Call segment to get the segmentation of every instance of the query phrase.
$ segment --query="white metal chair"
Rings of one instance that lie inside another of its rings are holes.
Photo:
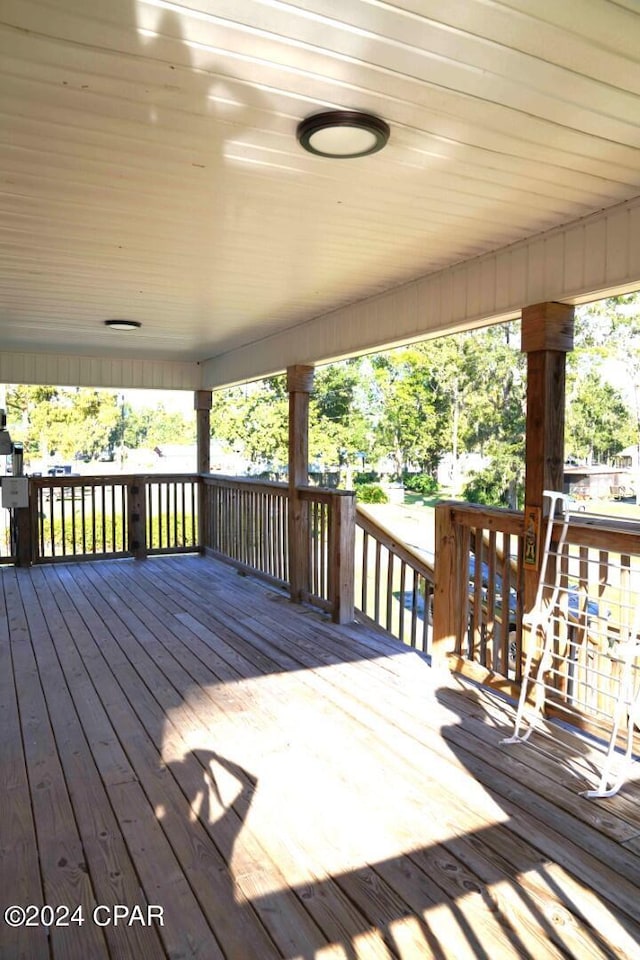
[[[572,518],[579,519],[569,508],[569,498],[557,491],[544,491],[550,502],[535,603],[531,611],[524,615],[523,622],[529,627],[531,640],[528,646],[513,735],[501,742],[509,744],[527,741],[543,714],[548,691],[558,692],[547,679],[554,673],[554,660],[561,659],[566,667],[577,661],[578,641],[567,643],[569,652],[563,659],[554,648],[554,626],[562,615],[566,618],[571,601],[578,601],[577,591],[563,585],[563,559],[567,535]],[[640,603],[634,603],[630,626],[607,623],[605,634],[606,656],[618,674],[612,715],[607,717],[611,731],[598,785],[595,789],[585,791],[583,795],[590,798],[614,796],[627,778],[632,761],[634,728],[640,719],[640,671],[637,665],[640,654]],[[590,607],[594,608],[600,621],[604,619],[598,601],[590,602],[588,596],[582,596],[581,604],[582,635],[589,634],[587,625]],[[621,765],[617,773],[613,771],[620,759],[616,744],[626,718],[627,740]],[[557,542],[551,542],[557,507],[562,504],[562,521]],[[596,687],[602,674],[594,669],[592,682]],[[582,705],[578,697],[571,697],[572,703]],[[527,699],[533,685],[532,703]],[[584,513],[578,516],[584,522]],[[564,613],[560,612],[564,601]]]

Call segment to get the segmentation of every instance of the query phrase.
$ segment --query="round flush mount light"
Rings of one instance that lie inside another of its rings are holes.
[[[103,324],[111,329],[123,331],[131,331],[139,328],[143,325],[138,321],[123,319],[106,319]]]
[[[297,128],[297,139],[303,148],[313,154],[330,158],[356,158],[370,155],[382,149],[389,139],[390,129],[386,122],[370,114],[346,110],[336,110],[313,115],[302,121]]]

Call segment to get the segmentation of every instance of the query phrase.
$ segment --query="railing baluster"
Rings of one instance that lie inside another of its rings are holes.
[[[115,484],[112,484],[110,489],[111,493],[111,539],[110,552],[115,552],[117,544],[116,528],[117,520],[116,497],[116,488]]]
[[[127,507],[127,488],[125,484],[121,484],[120,488],[121,498],[122,535],[120,545],[120,549],[123,553],[128,550],[129,531],[129,525]]]
[[[422,651],[426,653],[430,649],[429,640],[429,611],[431,607],[432,594],[432,586],[420,574],[420,578],[424,587],[424,606],[422,632]]]
[[[405,607],[406,566],[407,568],[406,561],[401,560],[400,565],[399,603],[399,614],[398,637],[403,643],[404,641]]]
[[[87,554],[86,529],[86,509],[85,500],[87,493],[87,489],[83,484],[81,487],[81,516],[82,538],[82,553]]]
[[[106,493],[107,487],[105,486],[100,487],[101,492],[102,508],[101,521],[102,535],[101,552],[106,552],[107,547],[106,524]]]
[[[382,545],[380,541],[376,540],[375,543],[375,568],[374,591],[374,620],[379,623],[380,611],[380,590],[381,568],[381,549]]]
[[[52,485],[49,489],[50,493],[49,498],[50,532],[51,552],[52,557],[56,556],[55,542],[54,511],[55,489]]]
[[[368,570],[369,544],[370,534],[366,531],[362,531],[362,573],[361,596],[361,610],[366,616],[368,608]]]
[[[498,659],[492,666],[493,670],[502,673],[506,678],[509,670],[509,631],[511,616],[511,535],[503,533],[502,540],[503,550],[500,574],[502,587],[501,592],[500,637]]]
[[[75,486],[70,488],[71,496],[71,528],[72,552],[75,556],[77,552],[76,533],[76,499],[75,494],[76,490]]]
[[[61,544],[63,557],[67,555],[67,534],[66,523],[65,500],[65,488],[61,485],[60,490],[61,520]]]
[[[173,519],[173,541],[172,546],[175,548],[178,544],[178,487],[177,482],[173,482],[173,508],[174,512]]]
[[[331,521],[331,517],[328,504],[320,504],[321,512],[322,548],[321,559],[321,596],[328,598],[328,570],[329,560],[328,555],[329,533],[329,528]]]
[[[165,515],[166,519],[166,547],[171,548],[171,522],[172,518],[171,511],[171,482],[167,481],[165,484],[165,495],[166,511]]]
[[[494,644],[495,638],[496,608],[496,534],[495,530],[490,530],[488,548],[488,573],[486,615],[486,622],[483,637],[483,648],[482,662],[487,668],[492,669],[497,656]]]
[[[92,520],[92,552],[94,555],[97,551],[96,538],[96,487],[92,485],[91,490],[92,508],[91,512]]]
[[[410,639],[410,646],[416,648],[419,602],[419,595],[421,576],[415,568],[412,568],[413,577],[412,582],[411,616]]]
[[[468,639],[469,655],[471,659],[477,662],[480,660],[480,643],[483,618],[483,573],[482,566],[483,560],[482,537],[482,530],[475,527],[469,531],[470,541],[470,550],[467,565],[468,572],[462,574],[462,582],[472,587],[469,602],[471,606],[470,626]],[[473,577],[469,576],[468,562],[473,556],[474,568]],[[465,564],[465,554],[463,554],[462,563]],[[467,596],[470,592],[467,588]]]
[[[44,525],[45,521],[44,506],[44,489],[40,488],[38,491],[38,518],[39,540],[39,555],[42,559],[45,555],[45,544]]]
[[[386,555],[387,561],[386,597],[386,629],[392,633],[393,593],[394,561],[394,555],[392,551],[387,549]]]
[[[416,648],[420,629],[420,641],[426,650],[429,638],[427,619],[429,603],[426,585],[424,611],[420,611],[422,584],[433,584],[433,570],[415,550],[403,544],[389,531],[372,519],[366,511],[358,508],[356,513],[358,568],[361,572],[361,581],[358,587],[356,600],[362,613],[382,626],[403,642]],[[395,595],[395,588],[399,588],[399,596]],[[411,578],[409,589],[408,582],[409,573]]]

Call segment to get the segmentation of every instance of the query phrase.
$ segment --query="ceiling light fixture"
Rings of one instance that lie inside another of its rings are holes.
[[[137,329],[142,326],[141,322],[132,320],[122,319],[106,319],[103,324],[112,329],[123,331],[129,331]]]
[[[367,156],[381,150],[389,139],[390,129],[387,123],[381,119],[370,114],[346,110],[335,110],[313,115],[300,122],[297,128],[297,139],[305,150],[316,155],[331,158],[353,158]]]

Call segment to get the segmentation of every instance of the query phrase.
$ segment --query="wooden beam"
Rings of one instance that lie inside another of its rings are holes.
[[[198,474],[210,474],[210,452],[211,436],[210,413],[212,405],[212,390],[195,390],[194,395],[194,407],[196,411],[197,449],[197,460],[196,467]],[[201,551],[206,548],[209,528],[209,491],[201,479],[198,486],[198,545]]]
[[[129,542],[128,547],[135,559],[146,559],[147,555],[146,528],[146,483],[143,477],[135,477],[131,484],[127,485]]]
[[[468,610],[468,583],[465,575],[461,573],[461,557],[468,561],[470,533],[468,528],[464,528],[454,522],[455,502],[444,502],[437,505],[435,513],[435,554],[432,650],[433,665],[448,667],[448,657],[461,654],[460,647]]]
[[[574,307],[560,303],[543,303],[527,307],[522,312],[522,350],[528,354],[527,388],[525,513],[531,528],[531,552],[526,551],[524,571],[524,593],[525,611],[530,610],[535,599],[540,561],[541,524],[544,516],[543,490],[563,490],[564,450],[566,353],[573,348]]]
[[[348,491],[336,491],[332,497],[329,554],[330,597],[332,604],[332,618],[334,622],[342,624],[351,622],[354,618],[355,521],[356,510],[355,493]]]
[[[521,349],[528,354],[536,351],[551,350],[566,353],[573,349],[574,335],[574,307],[563,303],[549,302],[526,307],[522,312]]]
[[[33,562],[33,534],[32,507],[22,507],[14,509],[14,518],[16,539],[15,544],[16,555],[15,558],[16,565],[23,567],[30,566]]]
[[[305,365],[295,365],[287,368],[287,386],[289,393],[289,544],[289,574],[291,598],[299,603],[309,594],[309,513],[308,504],[299,497],[298,488],[308,484],[308,430],[309,396],[313,386],[314,367]]]
[[[210,413],[212,405],[212,390],[196,390],[194,394],[194,408],[196,412],[197,442],[197,473],[210,473]]]

